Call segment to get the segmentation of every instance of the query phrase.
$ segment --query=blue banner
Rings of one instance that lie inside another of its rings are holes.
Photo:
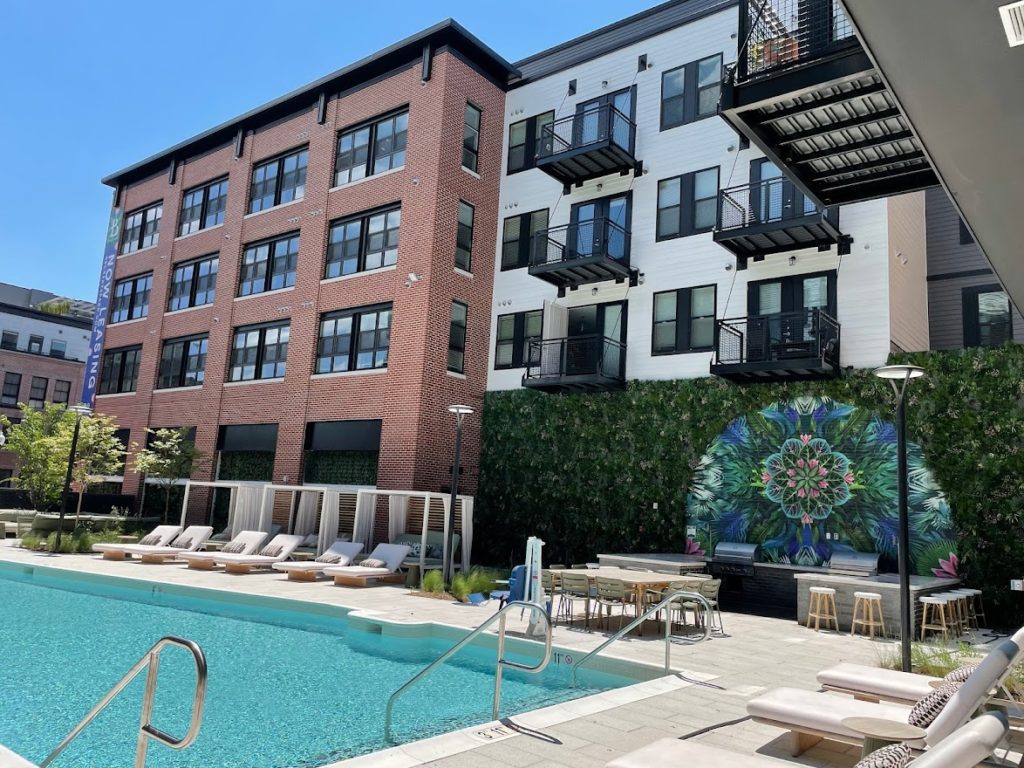
[[[81,402],[91,408],[93,408],[99,376],[116,261],[118,244],[121,230],[123,212],[121,208],[116,207],[112,209],[108,225],[104,254],[101,269],[88,357],[86,363],[82,389]]]

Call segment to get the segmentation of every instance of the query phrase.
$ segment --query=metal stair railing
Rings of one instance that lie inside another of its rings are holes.
[[[552,654],[552,626],[550,617],[543,606],[525,601],[514,601],[508,603],[475,629],[421,670],[392,694],[388,699],[385,715],[385,738],[388,743],[394,743],[392,736],[393,705],[400,696],[440,665],[487,630],[496,621],[500,621],[497,636],[497,660],[495,674],[495,686],[491,720],[498,720],[499,712],[503,669],[507,667],[531,673],[540,673],[548,664]],[[522,664],[504,658],[504,645],[506,630],[506,614],[515,608],[539,612],[543,618],[545,631],[545,644],[543,657],[537,665]]]
[[[47,768],[142,670],[148,667],[134,764],[135,768],[144,768],[150,739],[176,750],[182,750],[191,745],[197,737],[201,726],[207,683],[207,665],[204,653],[194,641],[172,636],[165,636],[154,644],[67,735],[61,742],[42,762],[39,768]],[[197,674],[192,706],[192,717],[187,731],[181,739],[175,738],[153,726],[151,720],[159,666],[160,653],[170,644],[187,649],[192,654]]]
[[[649,616],[665,608],[674,602],[684,599],[689,602],[700,602],[708,616],[708,620],[704,623],[704,633],[702,637],[694,642],[699,643],[707,640],[711,633],[711,613],[713,609],[709,601],[701,594],[688,591],[675,591],[655,605],[650,607],[628,625],[609,637],[597,647],[578,660],[572,667],[572,686],[576,686],[578,669],[585,663],[615,641],[619,639],[646,620]],[[671,609],[666,611],[664,635],[665,645],[665,673],[671,673]]]

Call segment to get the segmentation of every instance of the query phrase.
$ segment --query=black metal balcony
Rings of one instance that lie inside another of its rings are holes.
[[[922,189],[937,184],[936,176],[894,99],[855,36],[838,0],[740,0],[737,65],[724,76],[720,113],[724,119],[758,146],[805,193],[826,206],[849,203]]]
[[[636,127],[634,122],[611,104],[607,103],[587,109],[543,127],[539,140],[535,166],[559,181],[566,187],[612,173],[640,172],[635,154]]]
[[[546,339],[530,342],[529,355],[529,364],[523,376],[523,386],[551,393],[567,393],[618,390],[625,386],[625,368],[626,344],[598,335],[587,335],[564,338]]]
[[[819,379],[838,375],[840,371],[840,324],[824,310],[816,308],[802,311],[716,320],[715,352],[709,373],[737,382]]]
[[[748,257],[759,262],[765,255],[814,247],[825,251],[835,244],[840,244],[840,253],[848,250],[851,239],[839,230],[839,208],[822,208],[797,190],[788,179],[774,178],[726,189],[719,191],[717,222],[713,236],[715,241],[736,254],[738,269],[745,269]]]
[[[630,231],[606,218],[598,218],[538,231],[531,244],[528,273],[557,286],[559,296],[563,296],[566,289],[592,283],[614,280],[619,282],[628,279],[631,285],[636,285],[637,271],[630,267]]]

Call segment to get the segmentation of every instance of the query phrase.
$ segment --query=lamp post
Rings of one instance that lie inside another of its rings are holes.
[[[924,376],[924,368],[910,365],[890,365],[877,368],[874,373],[877,377],[890,381],[896,395],[898,510],[898,563],[900,594],[901,662],[903,672],[911,672],[911,640],[914,629],[912,601],[910,590],[909,555],[910,548],[907,473],[906,421],[904,399],[909,380]]]
[[[72,478],[80,431],[80,426],[82,417],[91,413],[91,409],[86,404],[78,404],[67,409],[76,414],[76,419],[68,461],[66,476],[62,496],[54,549],[56,553],[60,553],[60,547],[63,527]]]
[[[452,405],[448,407],[448,411],[455,415],[456,431],[452,470],[451,495],[445,549],[444,576],[446,583],[450,583],[454,573],[454,562],[453,541],[458,483],[460,468],[462,433],[463,423],[466,416],[475,412],[472,407],[464,405]]]

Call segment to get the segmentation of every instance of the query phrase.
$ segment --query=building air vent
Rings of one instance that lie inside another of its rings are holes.
[[[1010,47],[1014,47],[1024,45],[1024,0],[1002,6],[999,9],[1002,22],[1008,41]]]

